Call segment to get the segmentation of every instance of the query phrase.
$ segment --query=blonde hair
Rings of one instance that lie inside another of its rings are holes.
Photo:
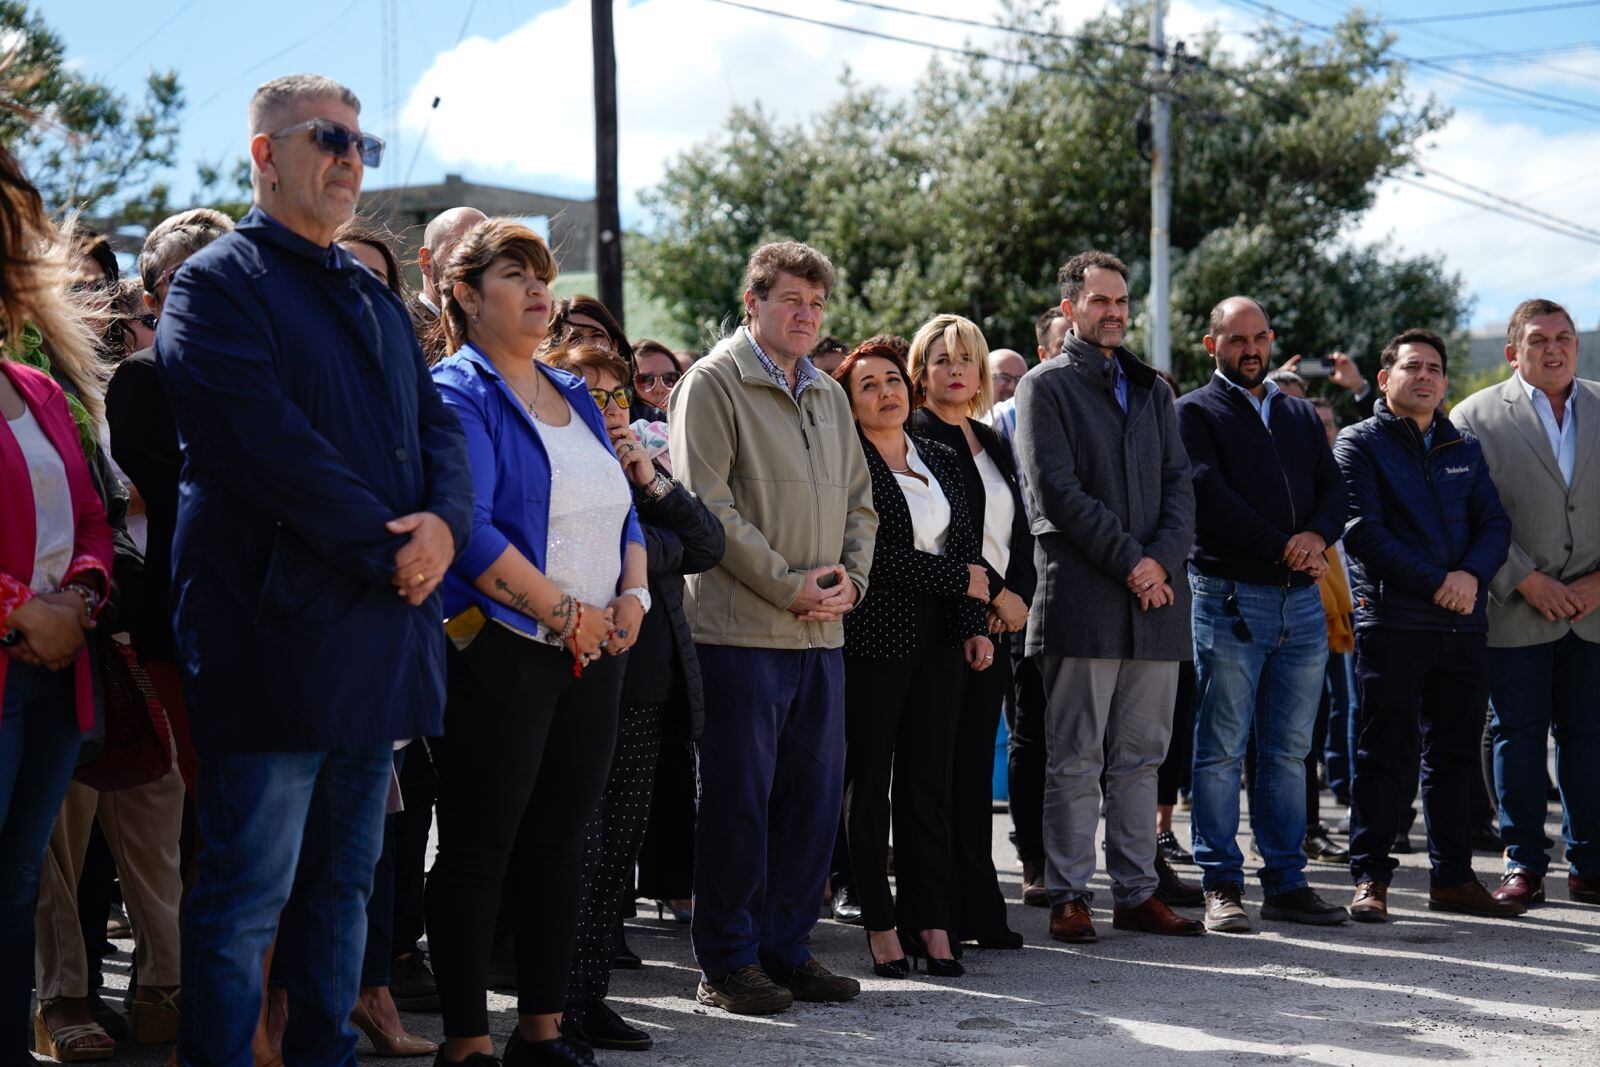
[[[913,402],[918,405],[926,403],[929,350],[935,340],[943,340],[947,352],[953,357],[964,356],[978,367],[978,385],[967,405],[967,417],[977,417],[987,412],[994,402],[992,381],[988,366],[989,347],[979,328],[970,320],[954,314],[939,314],[918,329],[911,342],[907,363]]]

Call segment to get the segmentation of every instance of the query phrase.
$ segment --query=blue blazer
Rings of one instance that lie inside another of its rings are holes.
[[[432,374],[446,405],[455,411],[464,430],[474,492],[470,531],[443,584],[445,617],[450,617],[474,605],[486,615],[531,636],[537,631],[536,621],[478,590],[473,584],[511,545],[541,571],[545,568],[550,502],[551,471],[545,446],[525,409],[487,357],[470,344],[434,366]],[[538,362],[534,364],[566,398],[576,418],[581,418],[608,450],[612,449],[602,415],[580,377]],[[646,544],[635,510],[631,504],[619,549],[619,571],[628,543]]]
[[[400,299],[337,246],[320,248],[255,209],[234,230],[185,262],[173,280],[154,342],[156,366],[177,424],[184,459],[173,547],[173,619],[196,745],[200,751],[317,751],[388,743],[396,739],[435,734],[442,728],[445,641],[438,595],[414,609],[390,585],[395,555],[408,539],[386,531],[387,520],[424,509],[440,516],[461,544],[470,521],[471,491],[461,426],[438,396]]]

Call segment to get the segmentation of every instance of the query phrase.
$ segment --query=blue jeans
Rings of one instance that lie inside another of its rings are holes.
[[[179,1048],[181,1062],[206,1067],[248,1067],[262,996],[262,957],[273,940],[297,874],[308,892],[305,923],[284,932],[295,944],[280,947],[294,963],[284,976],[289,990],[289,1021],[282,1048],[286,1063],[354,1067],[356,1035],[348,1020],[359,989],[367,923],[365,910],[379,854],[392,761],[390,745],[322,753],[202,753],[197,784],[196,814],[204,843],[182,930],[184,1007]]]
[[[1494,747],[1494,778],[1500,809],[1500,826],[1509,868],[1526,868],[1542,876],[1548,869],[1551,843],[1544,833],[1546,808],[1546,737],[1553,732],[1556,744],[1556,770],[1564,811],[1562,831],[1571,870],[1586,878],[1600,877],[1600,792],[1593,778],[1600,770],[1600,646],[1570,632],[1555,642],[1516,648],[1489,648],[1488,653]]]
[[[1325,673],[1325,687],[1330,702],[1324,758],[1328,785],[1341,804],[1348,804],[1353,760],[1356,712],[1352,653],[1330,653]]]
[[[697,644],[705,691],[705,725],[697,746],[701,792],[696,834],[692,941],[703,975],[715,981],[747,965],[798,967],[811,958],[804,942],[815,924],[841,815],[844,768],[844,670],[842,649],[780,650]]]
[[[34,917],[42,860],[55,820],[64,800],[82,741],[75,714],[74,672],[70,669],[54,672],[12,660],[8,667],[0,713],[0,1062],[29,1063],[32,1045],[30,998],[34,980]]]
[[[1208,891],[1224,883],[1243,884],[1243,856],[1238,846],[1240,778],[1253,721],[1259,755],[1250,821],[1264,862],[1260,876],[1266,896],[1292,891],[1307,884],[1303,843],[1306,826],[1305,764],[1318,711],[1327,656],[1326,622],[1316,586],[1293,589],[1240,583],[1191,573],[1197,690],[1194,756],[1192,834],[1195,858]]]

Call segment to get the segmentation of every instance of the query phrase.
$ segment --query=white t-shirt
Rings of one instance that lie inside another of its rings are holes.
[[[62,458],[28,409],[18,418],[7,423],[21,450],[28,468],[32,487],[36,524],[35,560],[29,587],[36,593],[56,592],[72,561],[76,526],[69,484]]]
[[[973,457],[983,483],[985,494],[985,504],[983,528],[983,556],[1002,576],[1007,572],[1010,556],[1010,544],[1015,508],[1009,484],[991,457],[984,451],[980,451]]]
[[[548,455],[551,473],[549,518],[543,574],[563,590],[584,603],[604,607],[616,597],[621,568],[621,542],[633,496],[616,456],[574,411],[566,427],[534,422]],[[560,646],[560,637],[540,623],[538,639]]]
[[[893,473],[906,501],[912,524],[914,546],[917,550],[936,555],[943,555],[951,518],[950,506],[937,480],[928,468],[915,447],[907,437],[907,465],[913,474]]]

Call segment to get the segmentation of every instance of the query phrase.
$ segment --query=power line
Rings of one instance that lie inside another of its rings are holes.
[[[1157,51],[1146,42],[1131,42],[1082,34],[1073,34],[1058,31],[1020,27],[955,16],[900,7],[872,0],[836,0],[836,2],[873,10],[910,16],[957,25],[1047,39],[1084,44],[1104,45],[1148,53]]]
[[[440,98],[436,95],[427,121],[419,138],[406,172],[402,181],[396,189],[408,187],[413,173],[429,134],[433,120],[437,113]],[[466,33],[479,0],[472,0],[469,4],[456,38],[451,47],[452,52],[458,48]],[[398,125],[398,115],[396,121]]]
[[[128,52],[104,71],[102,76],[108,76],[113,73],[155,39],[170,25],[185,12],[200,0],[187,0],[148,35],[131,48]]]
[[[195,107],[196,111],[203,109],[218,98],[240,79],[295,50],[322,36],[359,5],[362,0],[353,0],[320,27],[311,33],[245,69],[228,81]]]
[[[1476,194],[1512,207],[1529,215],[1543,218],[1600,240],[1600,230],[1578,224],[1560,216],[1532,207],[1489,190],[1423,165],[1422,170],[1431,176],[1442,179]]]
[[[1503,207],[1430,185],[1405,175],[1393,175],[1392,180],[1431,192],[1437,195],[1462,202],[1547,231],[1572,239],[1600,245],[1600,237],[1585,229],[1572,230],[1566,227],[1553,225],[1535,218],[1514,214]]]
[[[1547,12],[1583,8],[1600,7],[1600,0],[1575,0],[1569,2],[1437,15],[1390,19],[1384,20],[1391,26],[1417,25],[1471,20]]]

